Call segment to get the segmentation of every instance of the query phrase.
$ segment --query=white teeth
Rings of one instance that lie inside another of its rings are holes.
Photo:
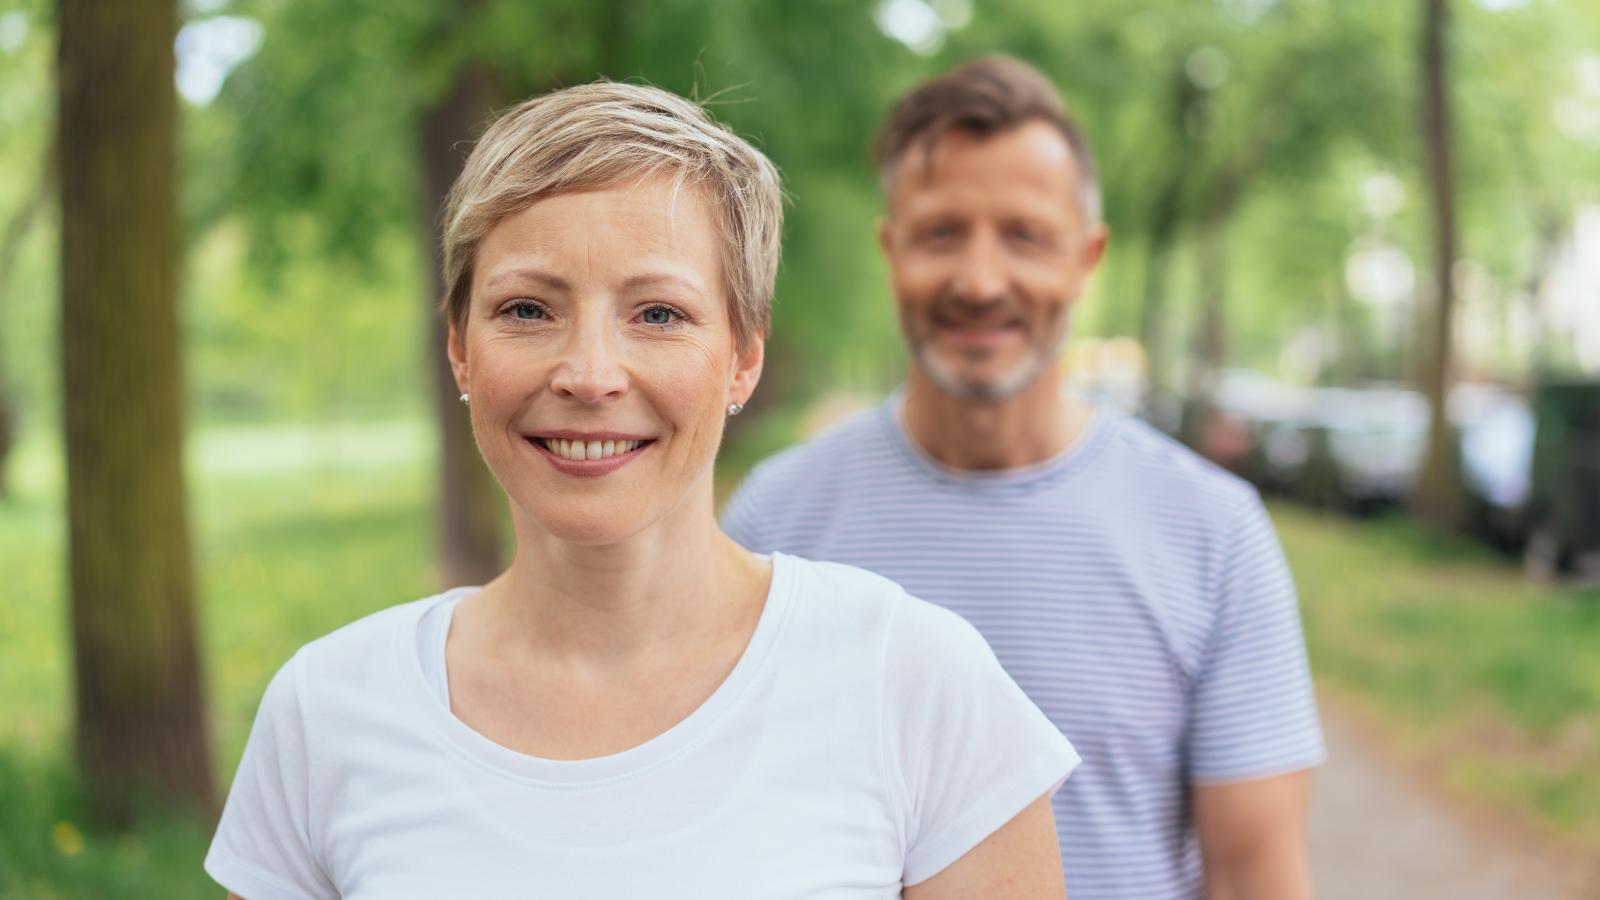
[[[578,441],[550,438],[543,441],[546,447],[562,458],[575,461],[601,459],[635,451],[645,442],[636,440]]]

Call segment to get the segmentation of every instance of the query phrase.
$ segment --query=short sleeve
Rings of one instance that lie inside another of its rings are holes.
[[[766,465],[758,465],[742,482],[723,508],[720,519],[721,528],[727,535],[746,549],[756,553],[768,553],[778,548],[765,546],[760,524],[770,512],[769,504],[765,502],[764,477]]]
[[[887,638],[884,707],[886,764],[893,793],[897,793],[904,846],[903,883],[915,885],[939,873],[1042,796],[1055,792],[1080,761],[1071,744],[1010,678],[984,640],[969,623],[945,609],[906,597],[897,610]]]
[[[1196,782],[1242,781],[1290,773],[1320,765],[1325,756],[1294,584],[1272,525],[1258,498],[1254,497],[1229,533],[1218,577],[1217,611],[1195,684],[1189,731],[1189,778]]]
[[[263,698],[204,865],[207,872],[222,886],[247,900],[333,900],[339,895],[312,847],[310,813],[311,786],[306,733],[295,675],[295,660],[291,659],[272,679]]]

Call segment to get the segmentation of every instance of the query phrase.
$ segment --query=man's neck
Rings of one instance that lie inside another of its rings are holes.
[[[955,397],[942,390],[914,366],[907,381],[903,422],[912,441],[933,459],[953,469],[990,471],[1020,468],[1049,460],[1070,447],[1085,431],[1094,413],[1091,403],[1063,394],[1059,370],[1053,365],[1021,391],[1000,401],[979,401]]]

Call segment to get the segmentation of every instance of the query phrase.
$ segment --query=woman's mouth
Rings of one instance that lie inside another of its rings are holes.
[[[577,476],[596,476],[608,474],[635,460],[657,442],[653,439],[618,435],[588,435],[568,433],[561,435],[525,435],[526,442],[561,474]]]
[[[634,452],[643,446],[654,442],[647,440],[577,440],[558,438],[532,437],[530,440],[563,459],[573,461],[608,459],[620,455]]]

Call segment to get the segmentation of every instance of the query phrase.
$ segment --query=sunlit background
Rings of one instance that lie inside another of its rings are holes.
[[[463,569],[441,502],[440,426],[452,413],[431,386],[440,347],[430,327],[439,148],[456,162],[487,109],[604,74],[699,97],[781,166],[791,198],[766,377],[719,460],[723,495],[755,460],[883,396],[905,367],[873,229],[881,206],[866,147],[892,100],[919,81],[979,52],[1011,52],[1051,75],[1096,147],[1112,238],[1107,258],[1076,314],[1064,385],[1151,420],[1267,492],[1301,588],[1309,642],[1335,749],[1312,835],[1323,897],[1420,897],[1425,882],[1447,897],[1600,897],[1600,414],[1600,4],[1571,0],[1448,0],[1446,88],[1453,219],[1451,362],[1441,382],[1431,335],[1439,319],[1438,196],[1423,117],[1425,0],[1132,0],[1117,3],[945,0],[187,0],[175,38],[187,496],[215,781],[226,788],[265,682],[299,644],[369,611],[430,593]],[[154,810],[129,830],[100,827],[75,767],[60,349],[74,317],[61,311],[55,153],[57,11],[45,0],[0,0],[0,898],[217,895],[199,868],[209,826]],[[1424,498],[1435,383],[1445,383],[1448,478]],[[1430,855],[1486,893],[1464,893],[1414,858]],[[1364,789],[1393,810],[1351,809]]]

